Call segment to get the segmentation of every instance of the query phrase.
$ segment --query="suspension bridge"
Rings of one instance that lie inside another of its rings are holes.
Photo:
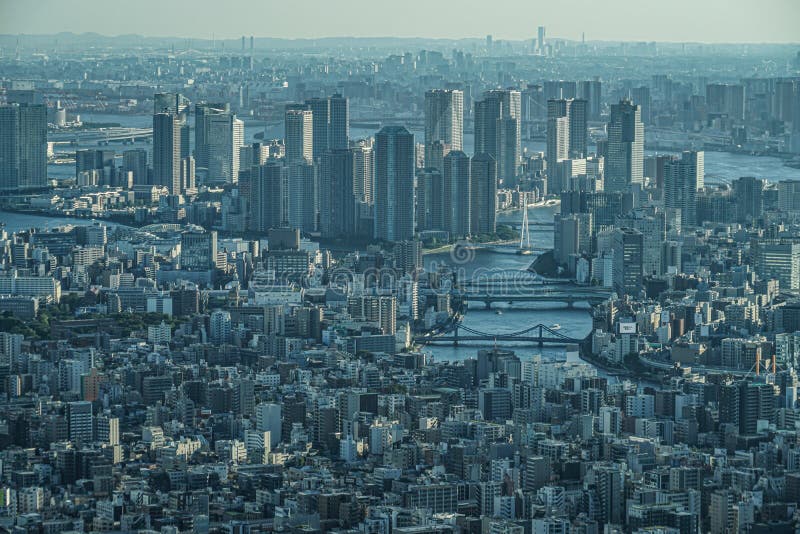
[[[546,344],[551,345],[566,345],[583,343],[583,339],[570,337],[542,324],[538,324],[534,326],[514,332],[506,333],[486,333],[463,325],[457,321],[448,330],[435,334],[428,334],[415,337],[414,342],[420,344],[449,344],[457,347],[460,342],[478,342],[482,341],[497,342],[515,342],[531,344],[535,344],[541,347]]]

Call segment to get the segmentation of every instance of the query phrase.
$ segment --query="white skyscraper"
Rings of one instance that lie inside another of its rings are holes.
[[[373,203],[374,174],[374,156],[373,147],[371,141],[360,141],[356,146],[351,149],[353,156],[353,191],[358,201],[364,202],[369,204]]]
[[[311,110],[299,109],[287,109],[285,113],[285,135],[286,159],[288,163],[296,163],[305,161],[311,163],[313,160],[313,113]]]
[[[208,181],[216,183],[234,183],[238,181],[240,147],[244,146],[244,124],[230,110],[228,104],[197,104],[196,109],[195,135],[196,167],[206,172]]]

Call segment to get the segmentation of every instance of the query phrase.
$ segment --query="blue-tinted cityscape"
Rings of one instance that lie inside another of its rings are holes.
[[[302,534],[797,534],[800,522],[800,44],[643,41],[560,37],[532,20],[528,38],[347,37],[332,21],[329,34],[297,39],[252,35],[221,21],[217,36],[163,37],[93,33],[34,33],[0,23],[0,533]],[[136,6],[108,1],[105,16],[122,17]],[[0,5],[0,17],[25,8],[17,1]],[[727,24],[721,11],[709,25]]]

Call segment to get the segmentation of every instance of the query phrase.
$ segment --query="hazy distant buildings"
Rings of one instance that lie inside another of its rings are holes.
[[[717,115],[717,116],[724,115],[735,121],[740,121],[744,120],[745,110],[745,89],[743,85],[735,84],[708,84],[706,87],[706,99],[707,113],[712,116]]]
[[[610,192],[621,191],[627,191],[632,184],[641,185],[643,180],[644,138],[644,127],[641,121],[641,114],[640,107],[627,100],[623,100],[618,104],[612,105],[610,119],[608,126],[608,139],[605,174],[605,190]]]
[[[414,237],[414,176],[415,168],[414,149],[414,137],[406,128],[398,126],[386,126],[375,135],[375,213],[374,238],[388,241],[401,241]]]
[[[10,191],[44,187],[47,181],[47,119],[45,106],[38,104],[12,104],[0,105],[0,190]]]
[[[577,84],[575,81],[563,80],[548,80],[544,82],[544,94],[546,101],[553,100],[564,100],[575,99],[577,96]]]
[[[180,114],[185,112],[188,108],[190,104],[189,100],[183,95],[179,93],[156,93],[153,98],[154,102],[154,114],[161,113],[167,113]]]

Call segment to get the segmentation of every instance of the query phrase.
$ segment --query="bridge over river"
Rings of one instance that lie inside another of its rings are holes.
[[[509,333],[488,333],[479,331],[456,322],[447,331],[415,337],[415,343],[430,345],[435,344],[450,344],[456,346],[461,342],[483,341],[496,342],[518,342],[538,345],[540,347],[546,344],[553,345],[581,344],[583,339],[575,338],[562,334],[550,327],[540,324],[521,330]]]

